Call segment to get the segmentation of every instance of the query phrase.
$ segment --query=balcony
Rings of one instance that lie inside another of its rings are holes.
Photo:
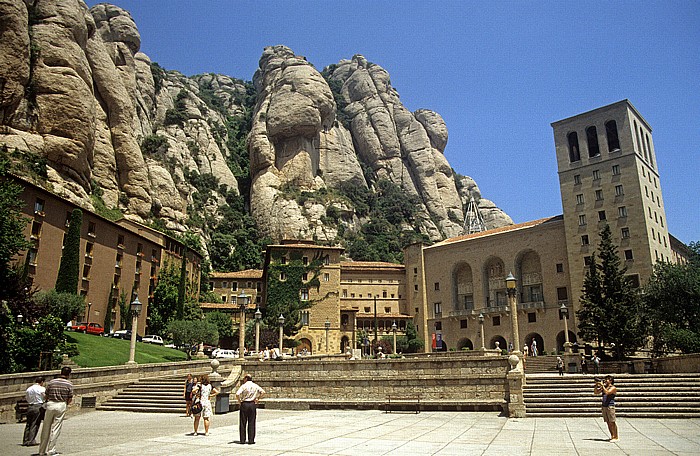
[[[450,317],[469,316],[478,315],[479,312],[473,309],[461,309],[457,310],[449,311],[447,315]]]
[[[534,301],[532,302],[522,302],[518,304],[519,308],[523,310],[528,309],[544,309],[545,305],[544,301]]]

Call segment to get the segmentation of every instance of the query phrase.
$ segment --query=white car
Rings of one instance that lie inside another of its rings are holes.
[[[157,335],[146,335],[146,336],[142,338],[142,342],[147,343],[162,345],[164,344],[162,337]]]
[[[216,353],[215,358],[220,359],[234,359],[238,358],[238,356],[234,350],[219,349]]]

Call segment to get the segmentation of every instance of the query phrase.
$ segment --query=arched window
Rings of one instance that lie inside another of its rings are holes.
[[[611,120],[605,123],[607,140],[608,144],[608,148],[609,152],[614,152],[612,151],[620,150],[620,146],[618,132],[616,122],[615,120]]]
[[[636,131],[637,146],[639,154],[642,155],[644,151],[643,145],[641,140],[639,128],[635,119],[634,123],[635,133]],[[646,157],[645,155],[645,159],[649,159]]]
[[[568,140],[569,150],[570,162],[580,161],[580,151],[579,147],[578,136],[576,132],[572,132],[567,135]]]
[[[650,142],[649,136],[647,133],[646,138],[646,142],[649,153],[649,162],[652,167],[654,167],[654,164],[652,150]]]
[[[588,149],[589,157],[594,157],[600,155],[599,142],[598,144],[597,130],[595,126],[591,126],[586,129],[586,133]]]

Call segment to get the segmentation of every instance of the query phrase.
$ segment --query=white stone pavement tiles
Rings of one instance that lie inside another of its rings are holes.
[[[601,418],[538,418],[508,419],[489,412],[423,412],[419,414],[399,413],[386,414],[379,411],[293,411],[259,410],[257,443],[253,445],[238,445],[238,413],[214,416],[209,436],[192,436],[192,422],[190,418],[174,415],[94,411],[68,416],[57,448],[64,454],[105,456],[110,455],[179,455],[192,453],[212,455],[402,455],[597,455],[700,455],[700,419],[618,419],[621,440],[617,443],[608,442],[607,429]],[[31,455],[37,449],[19,446],[24,424],[6,424],[0,426],[0,439],[3,443],[2,455]]]

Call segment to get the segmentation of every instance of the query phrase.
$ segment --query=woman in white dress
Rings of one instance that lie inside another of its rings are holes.
[[[214,397],[220,392],[215,388],[213,388],[209,381],[209,377],[206,374],[201,377],[201,383],[197,385],[192,393],[197,395],[202,405],[202,412],[194,415],[194,435],[198,435],[198,429],[200,417],[204,419],[205,436],[209,436],[210,419],[213,414],[212,404],[210,398]]]

